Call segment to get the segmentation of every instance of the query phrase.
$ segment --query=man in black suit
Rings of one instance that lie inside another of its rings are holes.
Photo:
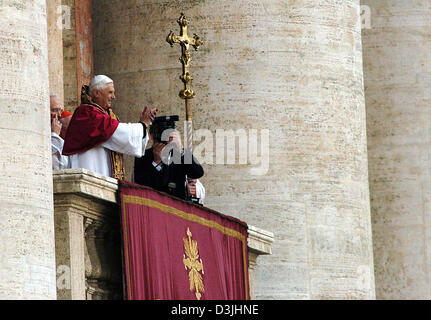
[[[153,147],[147,150],[142,158],[135,158],[134,175],[134,179],[137,184],[145,185],[185,200],[191,200],[199,203],[199,193],[197,196],[190,193],[190,190],[194,190],[198,189],[193,180],[201,178],[204,174],[204,170],[197,160],[188,149],[183,148],[179,134],[175,129],[175,120],[170,117],[157,117],[153,122],[150,128],[150,136],[153,141]],[[187,180],[192,181],[188,187]],[[198,185],[202,186],[198,180]]]

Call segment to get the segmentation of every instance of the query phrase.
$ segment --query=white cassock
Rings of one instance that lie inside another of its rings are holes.
[[[110,138],[105,142],[87,151],[69,156],[70,166],[72,168],[84,168],[99,174],[110,177],[112,176],[112,167],[110,155],[110,150],[120,153],[130,155],[141,158],[144,155],[147,144],[149,140],[148,133],[144,134],[143,125],[140,123],[119,123],[118,127]]]
[[[63,148],[64,144],[64,140],[57,134],[51,131],[52,156],[52,169],[54,170],[58,170],[70,168],[69,160],[69,156],[63,156],[62,153]]]

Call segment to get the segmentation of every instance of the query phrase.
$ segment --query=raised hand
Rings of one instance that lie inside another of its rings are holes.
[[[167,142],[171,143],[173,143],[172,142],[176,144],[179,150],[182,150],[183,146],[182,145],[181,138],[178,132],[176,131],[174,131],[170,134],[169,141]]]
[[[187,189],[190,195],[195,196],[197,195],[196,187],[197,179],[195,179],[187,178]]]
[[[58,118],[58,116],[57,114],[52,118],[51,123],[51,132],[53,132],[57,134],[58,135],[60,135],[62,127],[62,124]]]
[[[159,142],[155,142],[152,147],[153,151],[154,162],[158,164],[162,161],[162,152],[165,146],[165,144]]]
[[[150,126],[151,122],[155,119],[156,115],[157,115],[158,109],[154,108],[155,109],[149,109],[146,105],[144,109],[141,113],[140,116],[140,121],[144,123],[147,127]]]

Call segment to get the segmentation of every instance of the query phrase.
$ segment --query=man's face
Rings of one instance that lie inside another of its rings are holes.
[[[93,93],[94,98],[94,102],[106,110],[110,107],[111,107],[112,101],[116,99],[115,95],[115,91],[114,84],[112,83],[108,83],[110,84],[107,84],[106,88],[101,90],[94,90]]]
[[[57,114],[57,119],[60,119],[63,109],[57,97],[50,97],[50,107],[51,121]]]

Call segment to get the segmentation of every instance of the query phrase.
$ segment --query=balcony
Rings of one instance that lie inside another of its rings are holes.
[[[53,171],[54,193],[55,239],[57,274],[57,300],[114,300],[123,298],[123,282],[121,245],[118,190],[118,183],[116,179],[95,174],[85,169],[74,169],[70,170]],[[271,254],[271,246],[274,240],[273,234],[253,226],[249,226],[248,233],[248,245],[250,296],[254,298],[253,276],[258,256]]]

